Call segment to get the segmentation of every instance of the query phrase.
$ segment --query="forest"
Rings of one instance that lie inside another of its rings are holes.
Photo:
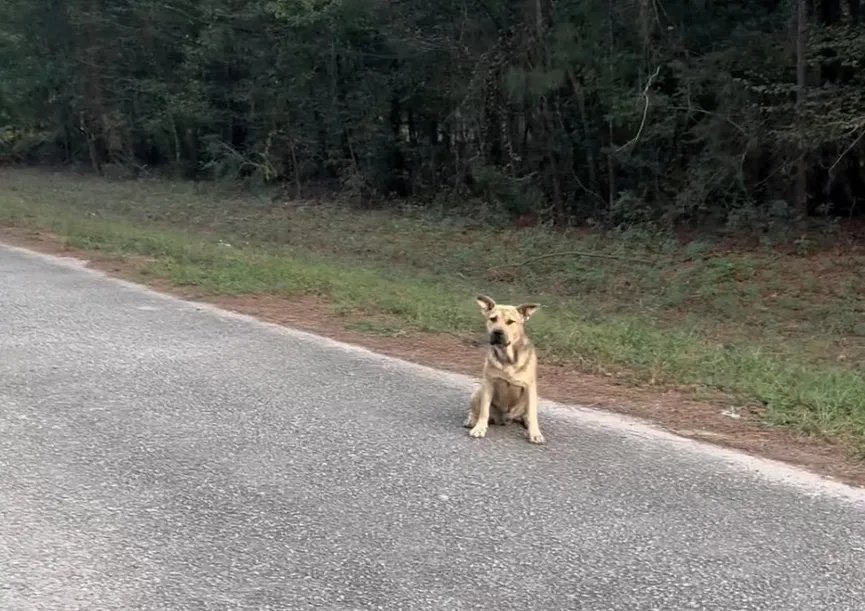
[[[302,198],[322,188],[348,194],[361,202],[434,202],[457,211],[468,202],[516,218],[563,225],[618,226],[646,223],[663,226],[735,230],[825,216],[847,219],[862,214],[865,197],[865,69],[865,10],[858,0],[558,0],[492,2],[488,0],[177,0],[5,0],[0,7],[0,164],[83,164],[100,174],[115,166],[132,173],[281,185],[289,196]]]

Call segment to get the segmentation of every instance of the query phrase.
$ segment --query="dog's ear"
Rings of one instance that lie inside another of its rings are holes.
[[[538,304],[522,304],[516,307],[518,311],[526,322],[537,310],[541,306]]]
[[[476,301],[480,307],[483,313],[487,313],[496,307],[495,301],[489,297],[484,295],[479,295],[476,297]]]

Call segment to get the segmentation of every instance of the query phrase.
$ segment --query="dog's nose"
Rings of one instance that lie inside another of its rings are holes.
[[[491,343],[501,343],[504,338],[504,334],[502,330],[493,330],[490,334]]]

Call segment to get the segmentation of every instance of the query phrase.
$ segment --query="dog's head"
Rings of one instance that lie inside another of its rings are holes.
[[[516,306],[496,304],[494,300],[489,297],[481,295],[475,298],[485,318],[489,341],[491,345],[505,347],[519,342],[525,336],[524,324],[539,307],[539,304],[523,304]]]

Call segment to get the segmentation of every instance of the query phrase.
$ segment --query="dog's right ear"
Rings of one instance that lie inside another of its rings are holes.
[[[476,301],[480,307],[483,313],[488,313],[497,306],[494,300],[489,297],[483,295],[479,295],[476,297]]]

